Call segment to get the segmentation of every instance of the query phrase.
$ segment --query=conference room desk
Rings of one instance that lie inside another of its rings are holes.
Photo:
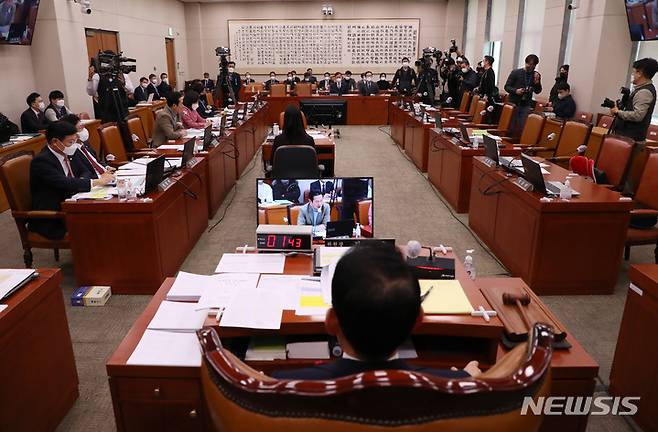
[[[336,155],[336,149],[335,142],[332,138],[326,137],[321,138],[314,138],[316,151],[318,158],[318,163],[324,165],[325,169],[322,173],[323,177],[331,177],[334,175],[334,171]],[[264,168],[270,161],[272,157],[272,151],[273,141],[264,141],[262,149],[262,162]]]
[[[200,369],[196,367],[138,366],[126,364],[159,306],[174,282],[174,278],[167,278],[106,364],[118,431],[141,430],[156,430],[165,423],[173,430],[207,430],[209,426],[200,380]],[[484,319],[463,315],[427,315],[413,333],[419,358],[409,362],[416,364],[435,367],[464,366],[469,360],[477,359],[485,369],[506,353],[499,341],[503,331],[501,321],[495,317],[488,324]],[[598,365],[571,336],[567,338],[572,345],[570,349],[555,352],[552,364],[552,385],[556,395],[592,396]],[[273,335],[327,337],[322,317],[296,316],[292,310],[284,310],[279,331],[254,330],[237,328],[220,328],[220,334],[226,347],[245,337]],[[474,281],[468,279],[460,263],[456,259],[456,273],[472,305],[491,308],[479,289],[487,284],[499,286],[517,286],[524,283],[519,279],[511,278],[479,279]],[[317,360],[278,360],[247,362],[253,367],[266,373],[276,370],[302,367],[317,364]],[[312,275],[312,258],[305,256],[287,257],[284,274]],[[565,430],[584,430],[588,417],[572,417],[560,416],[550,420],[549,427],[542,427],[542,431],[552,431],[555,424],[566,425]],[[205,326],[218,326],[214,317],[206,319]]]
[[[291,104],[300,107],[300,101],[322,101],[326,100],[341,101],[346,101],[347,105],[347,112],[346,125],[384,125],[389,123],[388,112],[389,101],[391,96],[388,94],[369,96],[364,96],[354,93],[339,96],[335,95],[288,96],[283,96],[279,97],[267,96],[266,99],[270,105],[270,111],[268,117],[268,124],[278,123],[279,119],[279,114],[284,111],[287,106]]]
[[[658,325],[658,264],[640,264],[629,267],[629,276],[631,283],[627,296],[610,376],[610,394],[617,396],[633,396],[642,398],[637,403],[639,411],[632,417],[644,432],[658,432],[658,414],[656,410],[658,406],[658,347],[655,342],[654,330]]]
[[[398,146],[400,146],[410,158],[419,170],[426,173],[427,169],[429,150],[429,132],[434,126],[434,121],[430,118],[431,122],[424,122],[421,118],[414,115],[409,111],[405,111],[392,102],[389,107],[391,119],[391,136]]]
[[[521,277],[538,295],[613,294],[619,270],[629,219],[629,211],[634,207],[631,200],[620,200],[621,195],[591,182],[581,177],[573,177],[570,181],[573,189],[582,194],[567,201],[553,198],[550,202],[544,202],[540,193],[523,191],[516,183],[516,176],[508,177],[504,171],[490,165],[489,160],[482,157],[474,157],[469,216],[469,225],[494,253],[513,276]],[[546,180],[564,181],[569,171],[549,163],[550,175],[544,176]]]
[[[106,285],[111,287],[114,294],[154,294],[166,277],[175,275],[208,224],[207,161],[203,158],[195,158],[188,168],[162,182],[160,190],[150,193],[146,201],[140,198],[133,202],[120,202],[117,197],[107,200],[64,201],[61,208],[65,213],[74,264],[77,285]]]
[[[267,118],[273,107],[268,103],[255,113],[249,114],[246,120],[240,122],[237,128],[229,128],[227,137],[233,144],[237,152],[236,167],[237,178],[240,178],[245,169],[266,138],[269,130]]]
[[[485,152],[482,146],[476,148],[464,146],[463,142],[457,138],[444,133],[440,129],[434,128],[429,131],[429,150],[427,172],[429,181],[438,189],[441,194],[457,213],[467,213],[469,209],[473,164],[472,160],[474,156],[484,156]],[[512,144],[500,149],[501,156],[517,156],[521,153],[521,149],[514,149]]]
[[[47,143],[44,135],[38,135],[34,137],[24,141],[11,144],[9,143],[3,143],[0,146],[0,161],[5,158],[9,158],[14,154],[25,151],[31,152],[35,155],[39,153]],[[5,193],[1,184],[0,185],[0,212],[3,212],[9,208],[9,204]]]
[[[2,302],[8,306],[0,315],[0,430],[15,432],[47,431],[55,429],[68,412],[78,397],[78,378],[61,287],[62,275],[60,269],[38,269],[39,277],[29,282]]]

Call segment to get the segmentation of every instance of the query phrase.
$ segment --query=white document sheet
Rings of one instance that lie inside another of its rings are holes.
[[[238,253],[224,253],[214,273],[259,273],[282,274],[284,270],[285,262],[285,255],[281,254],[257,253],[248,253],[244,254]]]
[[[201,353],[196,333],[167,332],[169,331],[146,330],[140,341],[126,363],[130,365],[176,366],[191,367],[197,367],[201,366]]]
[[[202,328],[204,322],[208,312],[204,310],[197,310],[197,303],[188,303],[167,301],[163,301],[155,315],[147,327],[149,330],[160,330],[184,332],[193,332]]]
[[[0,313],[7,308],[8,308],[8,305],[0,305]]]
[[[164,144],[157,147],[158,150],[175,150],[183,152],[184,146],[183,144],[179,145],[173,144]]]
[[[300,286],[303,276],[293,275],[262,275],[259,280],[258,287],[259,290],[266,290],[278,293],[281,297],[282,307],[286,310],[295,310],[299,304],[300,298]]]
[[[4,298],[9,293],[13,291],[16,287],[23,283],[35,273],[35,270],[31,269],[0,269],[0,299]]]
[[[198,310],[203,309],[222,308],[228,306],[232,300],[237,295],[241,295],[242,292],[250,292],[256,289],[259,279],[259,274],[251,273],[225,273],[212,276],[212,282],[205,288],[203,293],[199,299],[196,307]]]
[[[220,327],[233,327],[259,329],[267,329],[276,330],[280,329],[283,310],[280,295],[272,290],[261,290],[255,289],[253,290],[240,292],[239,295],[235,295],[224,311],[219,324]]]
[[[258,284],[258,274],[225,274],[201,275],[180,271],[177,276],[175,281],[165,299],[173,301],[198,301],[205,294],[211,294],[215,292],[229,291],[233,292],[236,289],[254,289]]]

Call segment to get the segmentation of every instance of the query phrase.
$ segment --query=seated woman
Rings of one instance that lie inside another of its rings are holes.
[[[196,129],[201,129],[206,127],[211,121],[201,117],[197,111],[199,100],[199,93],[195,91],[191,90],[186,92],[183,101],[183,105],[181,113],[181,118],[184,128],[189,129],[193,128]]]
[[[289,105],[284,112],[284,122],[281,134],[275,137],[272,148],[270,163],[273,165],[274,155],[278,147],[285,145],[307,145],[313,147],[315,146],[314,139],[305,132],[302,115],[298,107],[293,105]]]

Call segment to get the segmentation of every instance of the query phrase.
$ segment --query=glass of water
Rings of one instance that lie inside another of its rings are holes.
[[[116,181],[117,191],[119,200],[125,200],[127,197],[127,179],[118,177]]]

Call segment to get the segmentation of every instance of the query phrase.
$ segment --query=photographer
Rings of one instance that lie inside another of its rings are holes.
[[[534,54],[530,54],[525,59],[525,67],[513,70],[510,74],[505,84],[504,89],[509,95],[509,102],[515,104],[517,108],[511,124],[510,130],[514,133],[521,133],[528,115],[532,109],[533,93],[538,94],[542,92],[541,76],[535,69],[539,62],[538,56]]]
[[[646,136],[656,102],[656,90],[651,80],[658,70],[658,62],[652,58],[644,58],[634,62],[632,66],[632,83],[634,87],[627,99],[610,108],[610,114],[616,117],[611,129],[617,134],[628,137],[634,140],[635,144],[629,165],[637,155],[642,152],[646,143]],[[627,181],[623,192],[629,193],[634,191],[634,185]]]
[[[230,105],[235,105],[239,99],[239,93],[241,86],[241,77],[235,70],[236,65],[234,61],[230,61],[226,62],[227,58],[225,57],[230,55],[230,52],[227,48],[221,47],[216,49],[216,55],[220,56],[220,73],[217,78],[218,88],[221,88],[222,92],[222,106],[226,107]]]
[[[485,55],[482,62],[483,72],[482,72],[478,86],[475,90],[489,105],[494,103],[498,92],[495,83],[495,73],[492,67],[494,60],[493,56]]]
[[[434,93],[433,76],[431,72],[428,63],[425,59],[421,59],[421,61],[417,62],[418,74],[418,83],[417,94],[423,104],[432,105],[434,100]]]
[[[129,103],[128,96],[133,94],[134,87],[127,74],[136,70],[136,65],[125,65],[124,62],[132,62],[136,60],[123,57],[122,53],[116,54],[110,50],[99,53],[90,66],[86,90],[88,95],[92,96],[96,102],[94,107],[97,118],[101,118],[105,122],[115,122],[127,116]]]

